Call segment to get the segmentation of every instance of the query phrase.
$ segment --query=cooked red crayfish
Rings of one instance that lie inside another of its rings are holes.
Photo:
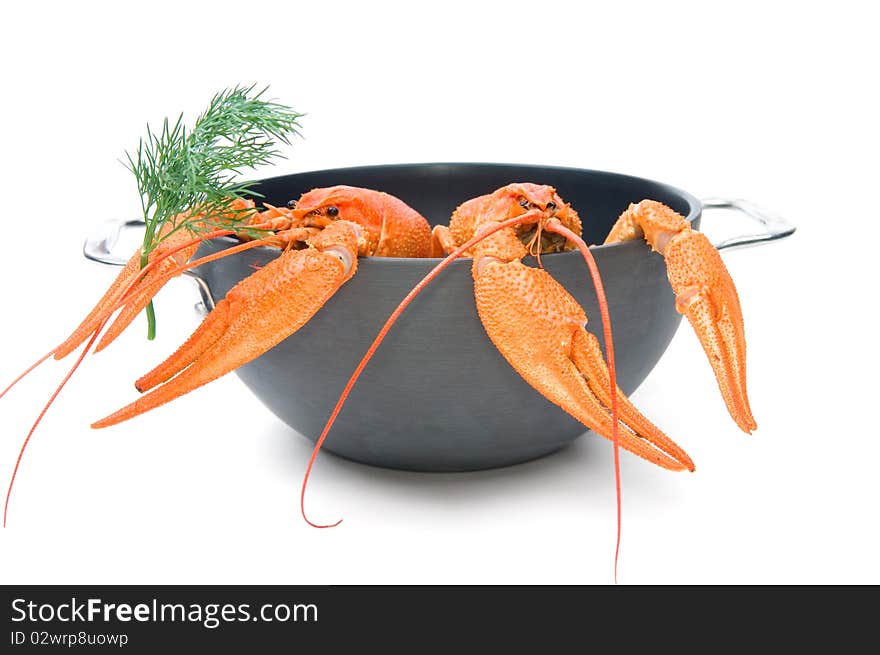
[[[434,254],[448,254],[487,226],[534,210],[535,220],[497,232],[471,248],[476,306],[485,330],[502,355],[533,388],[596,432],[611,436],[609,375],[598,340],[584,329],[587,319],[582,308],[545,270],[524,266],[521,261],[530,247],[538,253],[573,247],[567,241],[542,238],[542,229],[555,221],[580,236],[581,224],[576,212],[561,199],[552,187],[529,184],[513,184],[459,206],[447,227],[434,228]],[[708,355],[731,416],[748,433],[756,427],[747,399],[745,381],[745,344],[741,311],[734,285],[718,253],[704,235],[691,229],[686,220],[664,205],[648,200],[630,206],[618,219],[604,243],[611,243],[644,237],[653,249],[664,256],[678,311],[688,317]],[[684,452],[634,408],[619,388],[617,398],[624,426],[620,446],[669,469],[693,468],[693,463]]]
[[[122,309],[96,347],[100,351],[116,338],[170,278],[194,266],[256,246],[271,245],[282,247],[285,252],[231,289],[184,344],[164,362],[138,380],[135,386],[142,392],[151,391],[129,405],[92,425],[97,428],[109,426],[133,417],[179,397],[251,361],[302,327],[346,281],[357,272],[357,256],[429,257],[432,231],[424,217],[400,200],[383,192],[344,186],[310,190],[288,207],[270,207],[264,212],[253,211],[244,228],[268,230],[265,236],[191,262],[201,240],[231,234],[236,230],[219,229],[196,238],[182,230],[170,235],[150,255],[148,266],[140,268],[140,252],[135,253],[97,305],[65,341],[41,359],[35,366],[51,356],[60,359],[91,338],[73,369],[77,367],[112,315]],[[10,491],[24,450],[41,414],[22,446],[9,487]],[[232,210],[253,210],[253,202],[237,200]],[[24,375],[2,392],[1,396]]]
[[[290,208],[272,208],[254,217],[252,223],[270,226],[277,232],[266,241],[288,248],[293,244],[306,245],[305,249],[288,249],[281,256],[236,285],[216,306],[190,338],[164,362],[138,380],[136,386],[140,392],[153,390],[124,408],[93,424],[95,428],[107,427],[141,414],[205,384],[256,358],[301,328],[357,270],[357,256],[425,257],[430,253],[430,226],[423,217],[397,198],[381,192],[351,187],[338,186],[307,192]]]

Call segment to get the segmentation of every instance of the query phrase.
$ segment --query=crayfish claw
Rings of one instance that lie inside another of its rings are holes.
[[[607,439],[613,439],[613,422],[611,416],[610,378],[597,339],[582,328],[587,320],[582,308],[548,272],[523,265],[519,260],[505,261],[484,254],[483,259],[475,261],[474,269],[476,305],[484,328],[497,349],[526,382],[545,397],[589,428]],[[621,447],[659,466],[672,470],[694,470],[694,466],[687,454],[637,410],[618,387],[620,416],[619,443]]]
[[[705,235],[692,229],[685,219],[670,208],[656,201],[644,200],[630,206],[619,218],[605,242],[611,243],[644,237],[650,246],[664,257],[671,287],[676,296],[676,309],[687,317],[700,341],[711,365],[730,415],[743,431],[750,433],[757,427],[750,408],[746,388],[746,347],[742,313],[736,289],[729,273],[718,252]]]
[[[731,416],[743,431],[750,433],[757,428],[749,403],[746,386],[746,347],[742,314],[738,296],[733,282],[717,251],[702,233],[690,231],[673,239],[666,248],[666,256],[668,275],[676,296],[676,307],[689,321],[700,341],[714,372],[720,391]]]
[[[356,271],[358,230],[354,224],[339,220],[310,240],[308,249],[287,251],[232,288],[179,350],[152,371],[138,380],[136,386],[141,392],[156,387],[129,405],[93,424],[93,428],[107,427],[132,418],[164,404],[219,378],[261,355],[301,328]]]

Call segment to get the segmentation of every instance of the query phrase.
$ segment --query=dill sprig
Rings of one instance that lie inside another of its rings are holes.
[[[282,155],[275,143],[289,144],[291,136],[299,134],[297,119],[303,116],[289,107],[264,99],[266,88],[256,92],[254,87],[237,86],[217,93],[189,131],[184,124],[182,113],[173,123],[166,118],[160,130],[154,131],[147,124],[147,134],[139,142],[134,154],[126,151],[126,166],[136,177],[146,229],[141,254],[141,265],[146,267],[149,255],[162,241],[182,229],[198,234],[217,228],[232,229],[251,215],[252,210],[233,209],[234,201],[248,197],[261,197],[251,182],[236,180],[242,171],[266,164]],[[147,306],[148,338],[155,337],[155,316],[152,303]]]

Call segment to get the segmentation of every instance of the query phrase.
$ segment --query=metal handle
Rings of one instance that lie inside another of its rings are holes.
[[[88,259],[102,264],[116,266],[124,266],[129,260],[132,254],[119,252],[117,246],[120,237],[123,232],[129,230],[143,230],[145,224],[143,220],[136,219],[132,220],[117,219],[107,221],[96,227],[95,231],[86,238],[83,247],[83,255]],[[216,304],[209,287],[204,279],[191,269],[182,273],[194,280],[198,287],[202,300],[195,308],[198,314],[206,315]]]
[[[143,220],[117,220],[107,221],[97,226],[94,232],[87,237],[83,246],[83,254],[87,259],[108,265],[124,266],[132,255],[115,252],[114,250],[123,231],[136,229],[140,230],[144,228],[145,224]]]
[[[732,209],[740,212],[762,224],[764,228],[762,232],[729,238],[714,244],[718,250],[755,244],[787,237],[794,233],[796,228],[781,218],[768,212],[745,200],[739,199],[708,198],[701,201],[704,209]]]

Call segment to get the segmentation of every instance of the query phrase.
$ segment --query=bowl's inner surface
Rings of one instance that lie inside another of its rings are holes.
[[[433,225],[447,224],[455,208],[466,200],[489,193],[512,182],[528,182],[551,185],[579,214],[583,223],[583,236],[588,243],[601,244],[619,215],[630,203],[645,199],[659,200],[691,220],[699,210],[696,201],[676,189],[648,180],[605,172],[566,168],[500,164],[437,163],[375,166],[310,172],[264,180],[257,188],[269,203],[279,205],[298,198],[301,194],[314,188],[338,185],[358,186],[383,191],[398,197],[418,211]]]

